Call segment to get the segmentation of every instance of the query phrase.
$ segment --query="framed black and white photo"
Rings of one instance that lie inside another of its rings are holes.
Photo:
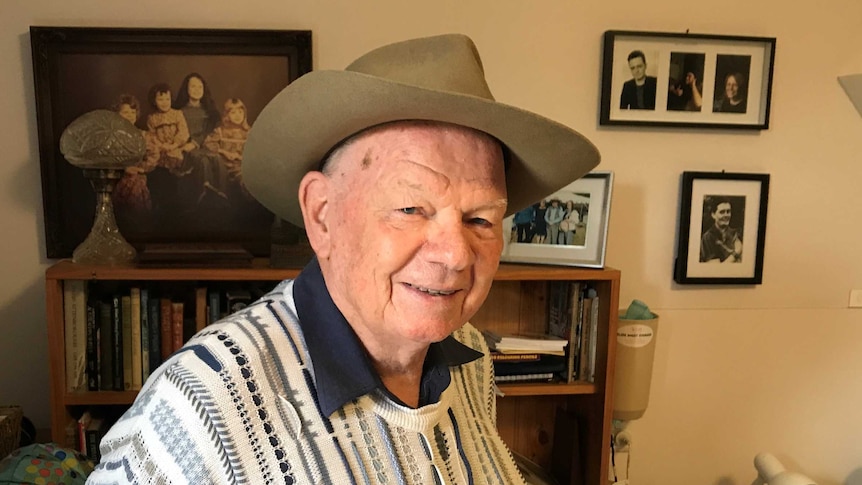
[[[92,228],[96,195],[81,170],[66,161],[59,150],[59,139],[64,129],[79,116],[96,109],[111,109],[130,120],[147,138],[148,156],[120,181],[112,196],[118,225],[125,239],[139,250],[150,244],[236,245],[258,256],[268,256],[274,216],[247,193],[241,179],[242,150],[247,132],[266,103],[291,82],[312,69],[311,32],[295,30],[243,30],[46,27],[30,27],[45,222],[46,248],[48,258],[67,258]]]
[[[764,174],[711,172],[683,172],[682,177],[681,204],[678,234],[678,245],[674,271],[674,280],[681,284],[760,284],[762,280],[769,185],[770,175]]]
[[[517,212],[504,220],[503,230],[505,243],[501,260],[507,262],[535,263],[600,268],[604,266],[614,173],[607,171],[596,171],[588,174],[560,190],[548,195],[540,201]]]
[[[768,129],[776,38],[763,37],[622,31],[607,31],[604,35],[600,121],[601,125],[626,125],[745,129]]]

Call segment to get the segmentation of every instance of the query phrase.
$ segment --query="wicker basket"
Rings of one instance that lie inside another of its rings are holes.
[[[22,416],[22,408],[19,406],[0,406],[0,459],[4,458],[10,453],[19,447]]]

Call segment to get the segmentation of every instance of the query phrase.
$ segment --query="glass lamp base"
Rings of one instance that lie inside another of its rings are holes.
[[[115,219],[112,198],[113,189],[123,174],[124,170],[117,170],[85,169],[84,174],[90,181],[96,193],[96,209],[94,223],[88,236],[73,252],[72,258],[75,263],[107,265],[121,265],[133,262],[136,256],[136,251],[124,238],[120,232]]]

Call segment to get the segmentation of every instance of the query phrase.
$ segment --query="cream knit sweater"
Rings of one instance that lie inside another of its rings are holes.
[[[196,335],[148,380],[135,402],[101,441],[102,461],[88,479],[87,484],[131,483],[368,484],[524,484],[509,451],[496,432],[491,362],[486,357],[451,369],[451,383],[437,403],[413,409],[396,404],[378,391],[360,397],[328,416],[322,416],[315,402],[314,381],[292,297],[292,281],[286,281],[253,305]],[[488,354],[483,337],[469,323],[454,334],[460,342]]]

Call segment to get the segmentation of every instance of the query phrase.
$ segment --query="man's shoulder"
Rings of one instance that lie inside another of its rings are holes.
[[[235,363],[236,359],[230,358],[240,352],[247,353],[250,358],[256,358],[257,352],[268,352],[277,349],[288,334],[284,329],[296,322],[296,315],[289,289],[289,282],[282,282],[271,291],[247,306],[206,327],[195,335],[177,353],[187,353],[189,357],[204,361],[211,369],[219,366],[213,362],[206,362],[210,357],[225,363]],[[274,348],[257,348],[262,345],[266,345]]]
[[[483,353],[487,355],[489,351],[485,340],[480,330],[475,327],[471,323],[467,322],[460,328],[453,333],[453,337],[461,343],[475,350]]]

